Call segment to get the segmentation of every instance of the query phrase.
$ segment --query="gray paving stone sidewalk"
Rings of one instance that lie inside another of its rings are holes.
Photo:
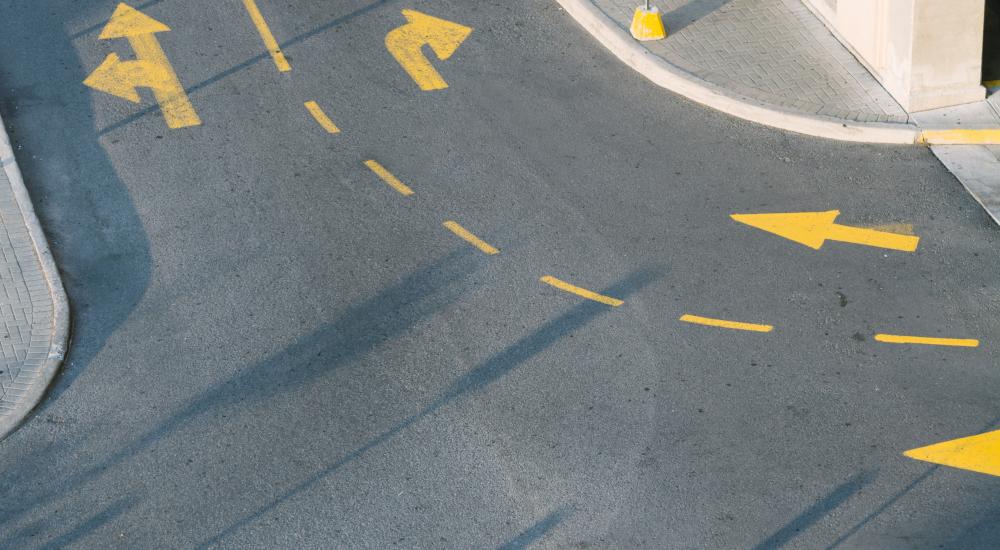
[[[775,106],[808,114],[823,115],[860,122],[910,122],[909,116],[864,67],[799,0],[653,0],[652,4],[665,14],[669,34],[668,39],[642,43],[650,51],[690,73],[725,89]],[[629,27],[633,12],[642,0],[592,0],[594,4],[625,29]]]
[[[68,331],[66,298],[39,225],[22,182],[4,129],[0,120],[0,439],[9,434],[31,410],[42,396],[63,358]]]

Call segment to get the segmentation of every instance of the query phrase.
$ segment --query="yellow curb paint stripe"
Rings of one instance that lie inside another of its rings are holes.
[[[766,333],[771,331],[775,328],[771,325],[757,324],[740,322],[710,318],[703,317],[687,314],[680,316],[679,320],[683,322],[723,328]]]
[[[559,289],[585,298],[591,300],[615,307],[621,306],[624,302],[622,300],[596,293],[591,291],[571,284],[551,276],[546,275],[540,278],[540,281]]]
[[[458,236],[471,244],[483,252],[490,255],[494,255],[499,253],[499,250],[480,239],[456,222],[451,220],[443,222],[443,226],[451,231]]]
[[[268,50],[277,68],[281,72],[289,72],[291,68],[256,4],[254,0],[243,0],[244,5],[260,35],[265,46]]]
[[[960,129],[926,130],[921,131],[919,139],[920,143],[931,145],[964,144],[1000,144],[1000,129],[996,128],[988,129]]]
[[[991,80],[987,81],[984,81],[982,84],[987,88],[1000,88],[1000,80]]]
[[[332,134],[341,132],[340,130],[333,122],[323,111],[316,101],[306,101],[304,104],[307,109],[313,117],[327,132]]]
[[[375,160],[367,160],[363,163],[381,179],[402,195],[407,196],[414,194],[413,190],[402,182]]]
[[[941,338],[899,335],[883,334],[876,334],[874,339],[879,342],[899,344],[913,344],[964,347],[978,347],[980,340],[972,339],[963,339]]]

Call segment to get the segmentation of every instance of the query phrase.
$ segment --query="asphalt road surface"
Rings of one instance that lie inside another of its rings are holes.
[[[94,0],[43,2],[0,0],[0,109],[71,299],[74,337],[64,370],[32,418],[0,445],[0,547],[238,548],[552,548],[995,547],[1000,535],[1000,479],[906,458],[906,450],[1000,427],[1000,281],[997,228],[925,148],[847,144],[798,136],[737,121],[658,89],[609,55],[550,0],[257,2],[292,70],[281,73],[241,1],[152,0],[134,6],[171,28],[155,35],[202,124],[171,130],[148,88],[137,105],[81,84],[110,52],[133,58],[129,40],[97,38],[117,3]],[[847,225],[913,227],[921,245],[911,253],[832,241],[817,251],[731,220],[730,214],[836,210]],[[449,88],[424,92],[386,49],[386,34],[407,23],[407,8],[473,28],[447,61],[422,50]],[[886,344],[872,338],[878,333],[981,340],[976,348]],[[680,322],[683,314],[772,325],[772,332],[742,331]],[[542,283],[544,275],[624,301],[615,308]],[[441,225],[451,219],[499,251],[487,255]],[[364,164],[374,159],[414,192],[400,194]],[[328,134],[303,105],[314,100],[341,132]]]

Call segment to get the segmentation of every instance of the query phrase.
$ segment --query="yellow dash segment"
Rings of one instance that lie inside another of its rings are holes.
[[[874,338],[879,342],[899,344],[915,344],[962,347],[978,347],[979,341],[975,339],[962,339],[940,338],[898,335],[882,334],[876,334]]]
[[[382,179],[382,180],[404,196],[408,196],[414,194],[413,190],[402,182],[376,161],[372,160],[368,160],[364,162],[367,167]]]
[[[305,106],[310,113],[314,118],[327,132],[333,134],[341,131],[326,114],[322,110],[318,104],[314,101],[309,101],[304,103]]]
[[[483,252],[490,255],[494,255],[499,253],[499,250],[480,239],[470,232],[454,221],[444,221],[443,226],[451,231]]]
[[[246,9],[259,33],[277,68],[281,72],[287,72],[291,70],[290,66],[269,28],[254,0],[243,0]]]
[[[611,297],[602,295],[580,287],[571,284],[551,276],[546,276],[540,277],[540,281],[559,289],[598,302],[615,307],[622,305],[624,301]]]
[[[681,321],[696,324],[731,329],[758,332],[770,332],[775,328],[771,325],[756,324],[732,321],[702,317],[688,314],[684,314],[678,319]]]
[[[964,144],[1000,144],[1000,129],[990,128],[992,129],[955,129],[933,130],[923,130],[920,134],[920,143],[931,145]]]

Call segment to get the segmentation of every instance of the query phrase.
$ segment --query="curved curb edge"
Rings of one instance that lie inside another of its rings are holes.
[[[6,438],[22,423],[41,400],[56,374],[65,357],[69,341],[70,311],[67,297],[44,233],[36,214],[16,161],[13,150],[2,119],[0,117],[0,162],[10,182],[12,191],[33,244],[53,302],[53,327],[51,343],[44,366],[22,400],[14,410],[0,419],[0,440]]]
[[[845,141],[892,144],[914,144],[920,142],[920,131],[915,125],[900,123],[860,123],[825,116],[804,114],[780,109],[750,98],[736,95],[720,87],[699,78],[657,56],[638,43],[613,20],[588,0],[554,0],[587,31],[615,56],[654,83],[700,104],[742,119],[788,131],[814,136]]]

